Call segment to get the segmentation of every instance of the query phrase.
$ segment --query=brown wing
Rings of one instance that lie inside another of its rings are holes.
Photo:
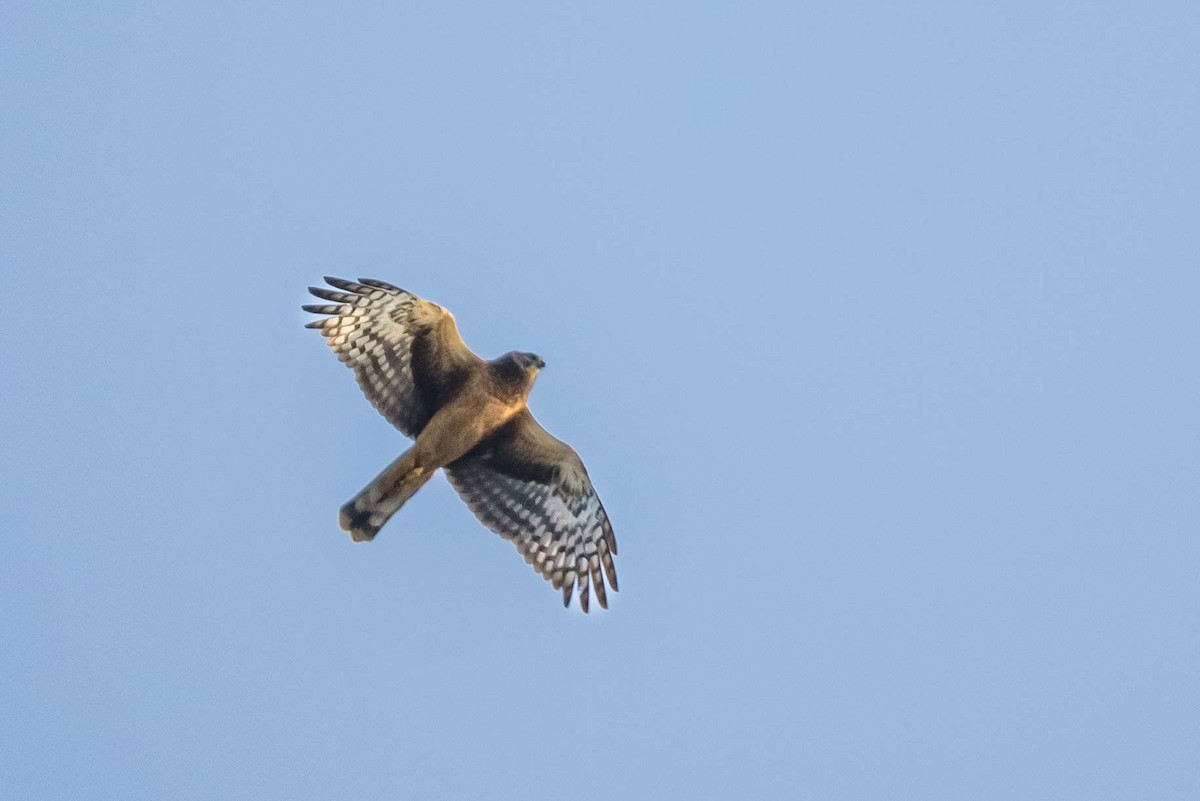
[[[303,310],[331,316],[309,323],[306,327],[319,329],[338,358],[353,368],[361,389],[377,410],[406,435],[415,438],[438,409],[460,388],[472,370],[482,367],[484,362],[467,348],[458,332],[453,316],[440,306],[390,284],[372,279],[360,279],[360,283],[326,276],[325,281],[342,291],[310,287],[308,291],[334,305],[305,305]]]
[[[604,578],[615,592],[618,586],[613,559],[618,549],[609,519],[576,452],[542,428],[526,409],[465,456],[444,468],[447,478],[480,521],[513,544],[538,573],[563,591],[564,606],[569,605],[574,586],[578,583],[581,609],[589,611],[589,582],[602,608],[607,608]]]

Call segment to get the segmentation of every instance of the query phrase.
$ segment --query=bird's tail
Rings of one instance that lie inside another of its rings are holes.
[[[395,460],[357,495],[340,509],[339,524],[342,530],[349,533],[354,542],[371,541],[387,521],[394,514],[431,478],[436,471],[413,467],[410,451]]]

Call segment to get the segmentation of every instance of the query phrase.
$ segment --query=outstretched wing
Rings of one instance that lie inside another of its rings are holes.
[[[463,457],[444,468],[449,481],[482,523],[511,542],[537,572],[563,591],[564,606],[569,605],[574,587],[578,583],[581,609],[588,612],[590,583],[602,608],[607,608],[605,577],[614,592],[619,589],[613,559],[618,550],[610,522],[576,451],[544,430],[526,409],[511,421]]]
[[[313,304],[302,306],[306,311],[329,316],[306,325],[319,330],[338,357],[353,369],[362,391],[380,413],[407,436],[415,438],[438,409],[447,402],[464,383],[471,371],[485,364],[462,341],[452,315],[438,305],[385,282],[372,279],[360,279],[359,283],[325,276],[325,282],[341,291],[310,287],[310,293],[334,305]]]

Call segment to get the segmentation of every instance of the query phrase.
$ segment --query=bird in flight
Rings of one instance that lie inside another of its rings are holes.
[[[569,606],[576,585],[582,610],[588,612],[590,592],[607,609],[605,579],[613,591],[619,590],[614,563],[617,547],[611,524],[577,452],[547,432],[528,411],[527,397],[544,362],[537,354],[513,351],[488,362],[480,358],[463,342],[452,314],[443,307],[383,281],[363,278],[356,282],[326,276],[333,289],[309,287],[313,295],[329,303],[304,305],[303,310],[325,316],[306,325],[320,331],[335,354],[355,372],[359,386],[376,409],[414,443],[340,510],[339,525],[356,542],[368,541],[439,469],[483,525],[512,542],[528,564],[563,593],[564,606]]]

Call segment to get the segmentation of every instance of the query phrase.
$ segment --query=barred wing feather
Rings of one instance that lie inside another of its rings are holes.
[[[615,537],[607,515],[579,457],[574,450],[545,431],[527,410],[521,412],[498,432],[463,457],[445,468],[446,477],[479,520],[490,529],[511,541],[532,567],[563,594],[564,607],[568,605],[577,584],[581,609],[587,613],[592,591],[602,608],[607,608],[605,579],[613,591],[619,590],[613,558],[617,553]]]
[[[326,276],[325,281],[336,289],[309,287],[311,294],[330,303],[304,305],[306,311],[327,316],[309,323],[306,327],[318,329],[338,358],[354,370],[360,388],[376,409],[405,435],[415,438],[433,416],[465,381],[471,370],[484,363],[463,343],[452,315],[440,306],[383,281],[365,279],[355,282]]]

